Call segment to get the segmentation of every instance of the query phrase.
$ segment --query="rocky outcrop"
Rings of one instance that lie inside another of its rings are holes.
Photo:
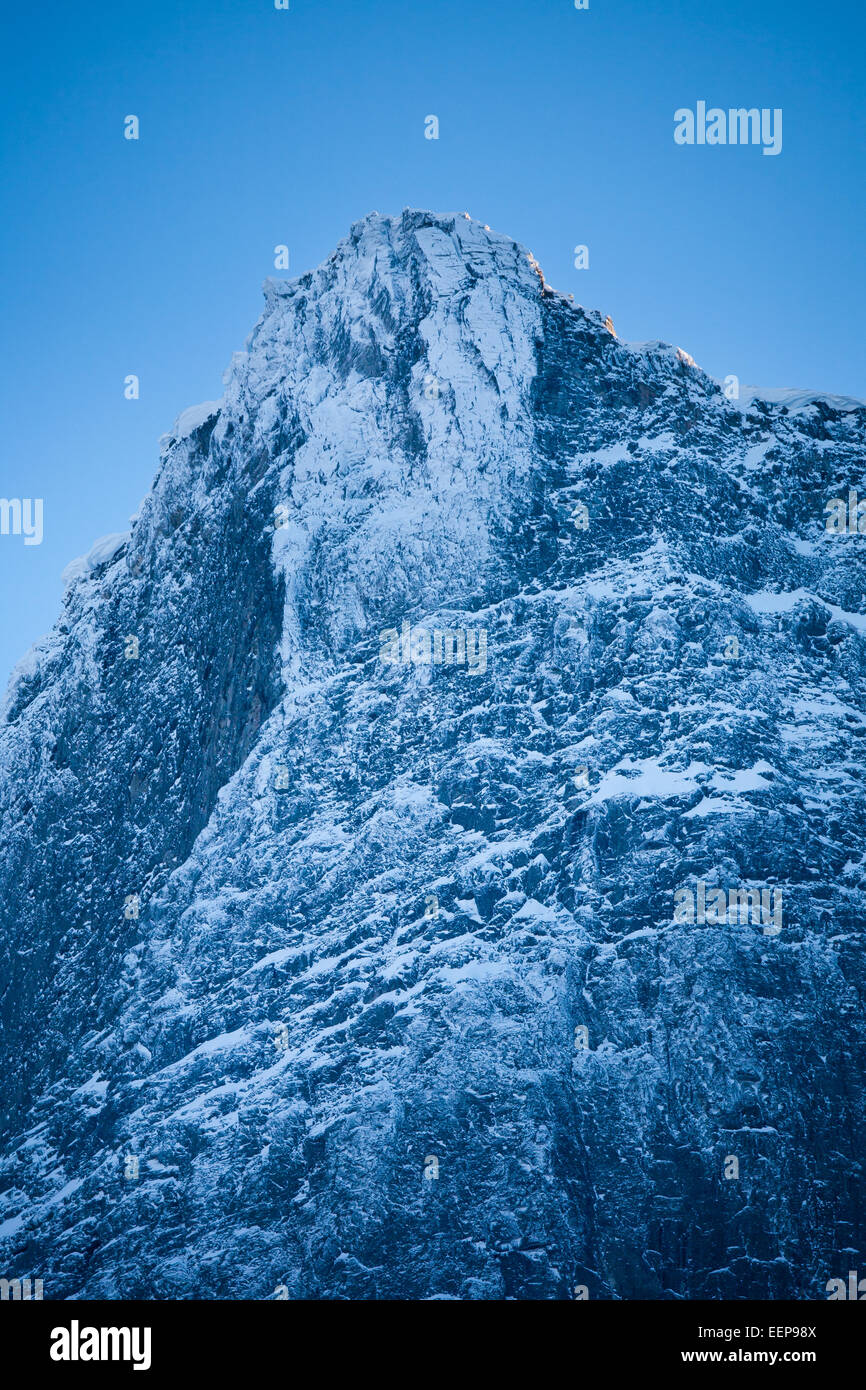
[[[863,485],[866,405],[831,397],[731,401],[686,355],[661,343],[631,346],[546,284],[529,252],[467,218],[413,212],[363,220],[319,269],[295,282],[267,282],[265,314],[227,374],[225,399],[179,421],[133,531],[74,570],[60,624],[13,676],[0,729],[0,1020],[4,1079],[0,1266],[44,1280],[44,1297],[263,1298],[818,1298],[829,1279],[865,1263],[861,1178],[864,1118],[863,948],[864,536],[828,531],[827,502]]]

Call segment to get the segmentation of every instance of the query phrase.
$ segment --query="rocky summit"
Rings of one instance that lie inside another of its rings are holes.
[[[61,619],[13,673],[0,724],[1,1273],[43,1280],[44,1299],[814,1299],[866,1262],[863,1185],[866,1112],[863,942],[866,718],[866,504],[866,404],[841,397],[722,388],[678,348],[620,342],[610,321],[553,290],[528,250],[467,217],[409,210],[364,218],[318,269],[293,281],[266,281],[264,314],[226,374],[224,399],[185,412],[162,441],[158,475],[129,532],[105,539],[70,569]]]

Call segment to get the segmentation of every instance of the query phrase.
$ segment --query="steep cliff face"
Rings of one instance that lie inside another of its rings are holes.
[[[227,375],[224,401],[181,417],[134,528],[74,568],[60,625],[13,676],[0,729],[0,952],[4,1103],[0,1267],[44,1279],[45,1297],[244,1298],[569,1298],[823,1297],[827,1279],[865,1262],[862,1186],[864,1142],[863,751],[866,721],[863,536],[827,532],[824,507],[863,483],[866,405],[811,396],[733,403],[683,354],[662,344],[622,345],[601,319],[551,290],[525,249],[465,218],[408,211],[396,219],[368,216],[320,269],[291,283],[267,282],[265,313]]]

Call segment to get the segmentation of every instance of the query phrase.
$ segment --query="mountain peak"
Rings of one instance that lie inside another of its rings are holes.
[[[407,211],[361,219],[323,265],[293,281],[267,281],[264,313],[227,373],[225,397],[180,415],[130,534],[105,538],[73,572],[57,627],[15,674],[0,723],[0,1058],[5,1082],[0,1130],[0,1267],[43,1279],[47,1298],[260,1298],[567,1299],[579,1285],[593,1298],[816,1298],[844,1229],[846,1268],[866,1259],[857,1184],[866,1134],[859,937],[866,901],[861,753],[866,706],[866,563],[857,543],[866,413],[828,399],[817,409],[738,411],[686,353],[663,344],[622,345],[602,319],[548,290],[528,250],[463,215]],[[831,531],[824,514],[853,507],[854,529]]]
[[[264,282],[267,300],[284,298],[299,294],[315,294],[348,280],[358,289],[373,283],[379,287],[401,268],[424,278],[434,296],[458,292],[480,278],[493,277],[537,294],[544,280],[531,253],[515,241],[470,218],[467,213],[441,213],[406,208],[399,216],[386,216],[374,211],[352,225],[349,233],[317,269],[295,279],[286,280],[270,277]]]

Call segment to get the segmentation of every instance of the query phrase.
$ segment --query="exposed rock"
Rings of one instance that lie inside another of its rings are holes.
[[[12,677],[0,734],[0,943],[3,1092],[0,1269],[44,1279],[44,1298],[271,1298],[470,1298],[671,1298],[818,1298],[830,1278],[866,1264],[862,1190],[864,1123],[863,793],[866,536],[828,534],[823,509],[865,482],[866,405],[806,395],[734,405],[685,353],[659,343],[628,347],[604,319],[551,290],[527,250],[463,217],[407,211],[398,219],[370,215],[319,269],[293,282],[267,281],[265,313],[227,375],[225,399],[181,416],[133,529],[73,567],[61,622]],[[736,907],[724,921],[674,919],[676,890],[782,894],[782,928]],[[430,658],[435,633],[485,634],[485,663]],[[406,622],[420,640],[381,651]]]

